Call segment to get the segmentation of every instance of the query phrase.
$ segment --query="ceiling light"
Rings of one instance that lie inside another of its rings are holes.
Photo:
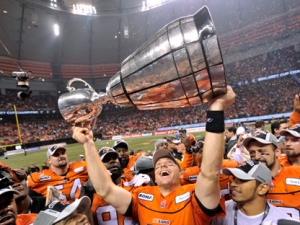
[[[54,24],[54,32],[56,36],[59,36],[59,32],[60,34],[59,29],[59,25],[58,24]]]
[[[8,12],[5,10],[2,12],[6,14]]]

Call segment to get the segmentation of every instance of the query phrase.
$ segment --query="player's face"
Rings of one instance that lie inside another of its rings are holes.
[[[106,167],[110,172],[112,177],[112,180],[114,180],[118,178],[122,175],[122,168],[118,158],[119,157],[114,154],[107,154],[103,159],[102,161]]]
[[[286,152],[287,156],[290,157],[299,157],[300,155],[300,138],[295,137],[289,134],[286,134],[285,138]]]
[[[19,192],[19,194],[15,194],[15,199],[17,200],[21,199],[19,200],[26,198],[28,195],[29,190],[28,189],[25,178],[24,180],[23,180],[18,183],[14,183],[12,186],[13,189]]]
[[[61,221],[57,223],[54,224],[56,225],[90,225],[90,224],[86,216],[86,215],[83,214],[76,211],[74,212],[69,216]]]
[[[59,149],[57,150],[56,150],[54,154],[48,159],[48,162],[52,165],[50,166],[59,167],[63,167],[67,166],[68,162],[68,157],[67,159],[66,151],[63,149]]]
[[[15,202],[14,195],[13,193],[8,193],[0,196],[0,225],[15,225],[17,216],[17,207]]]
[[[155,165],[155,180],[158,186],[162,186],[166,187],[174,185],[178,185],[178,181],[180,184],[180,180],[181,172],[179,167],[172,159],[168,158],[162,158],[158,160]]]
[[[115,150],[119,155],[119,160],[123,168],[125,168],[127,165],[129,161],[129,158],[128,149],[124,148],[118,148]]]
[[[233,177],[233,180],[231,184],[232,188],[232,192],[231,190],[232,195],[232,199],[236,202],[241,203],[245,203],[255,199],[257,195],[256,191],[257,189],[257,187],[256,180],[241,180],[235,177]]]
[[[272,168],[276,161],[278,156],[280,155],[280,150],[278,149],[277,148],[274,152],[272,144],[263,144],[259,142],[255,141],[254,141],[252,142],[251,142],[248,148],[249,154],[250,154],[251,160],[256,160],[261,162],[265,164],[268,168]]]

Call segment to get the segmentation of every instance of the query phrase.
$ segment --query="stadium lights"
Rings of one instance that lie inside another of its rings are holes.
[[[97,14],[96,8],[92,5],[78,4],[73,4],[73,12],[74,14],[85,15],[90,15]]]
[[[171,0],[144,0],[142,3],[142,10],[140,11],[144,11],[157,7],[170,1]]]
[[[59,36],[59,32],[60,34],[59,29],[59,25],[58,24],[54,24],[53,28],[54,26],[54,34],[57,36]]]

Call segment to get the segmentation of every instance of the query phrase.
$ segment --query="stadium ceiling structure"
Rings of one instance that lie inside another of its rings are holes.
[[[300,7],[299,0],[254,0],[248,1],[236,0],[121,0],[0,0],[0,57],[17,61],[31,61],[45,63],[49,63],[52,70],[51,76],[47,78],[49,82],[53,81],[57,85],[65,85],[67,79],[62,74],[62,65],[84,65],[88,66],[103,65],[121,65],[122,61],[164,26],[177,18],[188,15],[193,14],[204,5],[208,6],[216,26],[225,62],[230,62],[269,50],[289,45],[299,44],[300,22]],[[114,74],[108,75],[104,73],[96,77],[86,77],[98,90],[104,89],[109,77]],[[248,55],[242,54],[246,52],[250,53]],[[59,35],[55,34],[55,28]]]

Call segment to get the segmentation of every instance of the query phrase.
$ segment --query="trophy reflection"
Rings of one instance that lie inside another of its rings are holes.
[[[215,27],[211,16],[207,7],[203,6],[196,14],[177,19],[165,26],[121,63],[121,70],[110,79],[106,87],[106,93],[95,94],[93,101],[98,104],[89,104],[89,106],[94,106],[99,116],[102,108],[102,105],[109,101],[118,106],[134,106],[141,110],[150,110],[162,108],[175,108],[193,106],[199,105],[218,95],[226,93],[226,80],[224,70],[223,62]],[[86,103],[74,100],[69,102],[65,99],[72,99],[77,97],[83,99],[77,92],[85,89],[79,90],[72,90],[68,93],[60,96],[58,104],[62,116],[67,120],[75,122],[78,118],[74,120],[71,108],[75,109],[79,104],[81,109]],[[80,120],[86,120],[83,116]],[[86,114],[91,118],[90,113]],[[80,110],[84,113],[84,108]]]

